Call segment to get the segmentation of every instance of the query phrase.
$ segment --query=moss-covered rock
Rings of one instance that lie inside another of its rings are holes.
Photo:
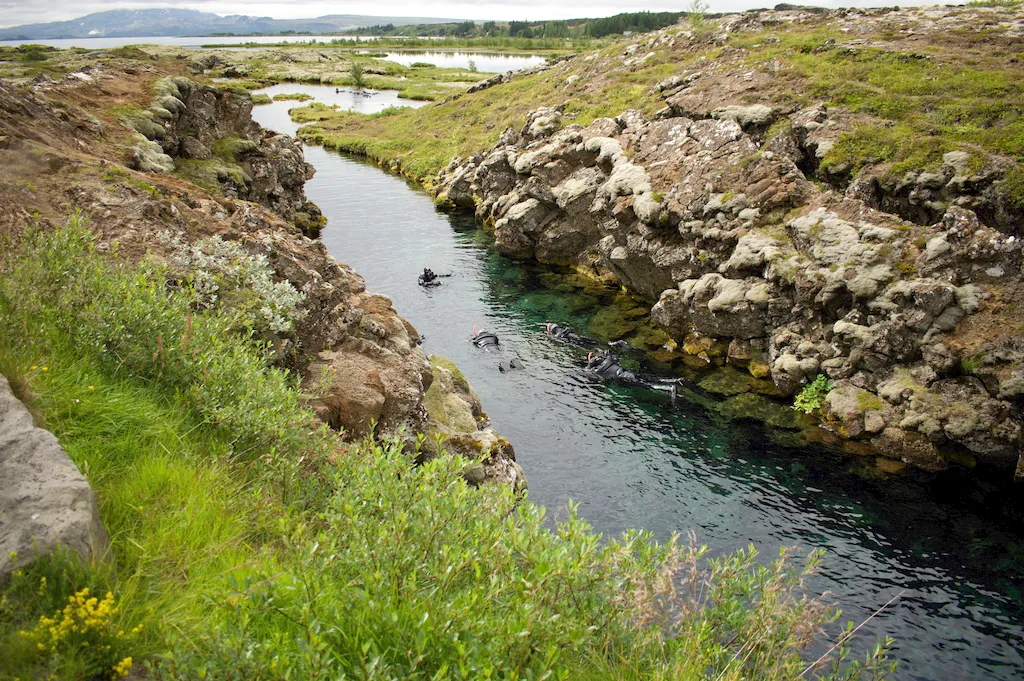
[[[810,426],[813,420],[809,417],[793,410],[787,406],[751,392],[747,392],[729,398],[719,404],[718,411],[725,417],[731,420],[754,420],[778,428],[798,430]]]

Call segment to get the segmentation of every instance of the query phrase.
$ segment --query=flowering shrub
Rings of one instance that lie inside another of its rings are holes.
[[[168,269],[148,259],[136,267],[113,265],[91,251],[92,239],[80,214],[74,214],[66,225],[48,234],[31,229],[27,231],[13,260],[18,265],[0,277],[0,303],[4,296],[17,301],[19,313],[34,320],[40,334],[46,327],[68,333],[78,349],[121,374],[153,381],[168,392],[183,395],[189,405],[214,424],[235,433],[240,448],[271,443],[282,449],[289,434],[305,440],[311,416],[301,409],[296,393],[288,389],[294,382],[285,372],[268,370],[269,353],[262,353],[239,329],[238,319],[261,309],[265,323],[279,328],[302,315],[295,307],[302,296],[287,284],[272,284],[265,258],[245,255],[238,245],[215,240],[189,248],[179,259],[199,272],[200,286],[167,290]],[[241,303],[207,309],[215,299],[235,290]],[[258,293],[246,294],[244,287],[251,287]]]
[[[64,666],[72,663],[86,678],[106,678],[115,679],[127,676],[133,665],[132,657],[125,654],[134,638],[141,630],[141,625],[130,631],[116,630],[115,619],[119,611],[112,593],[107,593],[102,599],[90,595],[90,588],[84,588],[68,598],[67,605],[51,617],[41,616],[37,625],[33,630],[19,632],[21,636],[29,640],[41,655],[49,658],[49,667],[59,673]],[[40,592],[46,591],[46,577],[41,577]]]

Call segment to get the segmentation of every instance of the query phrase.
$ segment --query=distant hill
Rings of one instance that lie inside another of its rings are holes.
[[[182,9],[146,9],[142,10],[114,10],[91,14],[74,20],[23,25],[0,30],[0,40],[50,39],[100,37],[198,36],[216,34],[234,34],[239,35],[295,33],[328,34],[379,24],[427,24],[453,22],[458,20],[450,19],[348,15],[331,15],[307,19],[278,20],[273,18],[238,15],[221,16],[213,13]]]

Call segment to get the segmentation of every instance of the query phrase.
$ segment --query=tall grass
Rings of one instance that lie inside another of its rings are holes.
[[[288,376],[271,366],[261,345],[232,330],[231,308],[201,309],[186,287],[168,287],[166,272],[151,264],[133,267],[95,256],[80,217],[49,234],[33,229],[4,257],[0,282],[0,370],[13,378],[95,488],[115,558],[106,566],[81,566],[68,556],[45,557],[18,574],[0,592],[0,678],[110,679],[128,664],[147,665],[154,679],[713,679],[882,678],[891,671],[883,643],[859,664],[833,669],[827,660],[810,669],[800,655],[837,613],[824,599],[806,593],[805,582],[821,556],[798,560],[789,552],[764,562],[751,550],[712,560],[694,541],[658,543],[640,531],[607,542],[575,514],[548,530],[544,511],[498,486],[470,489],[460,476],[466,461],[445,455],[420,466],[398,440],[343,446],[332,434],[313,428]],[[85,647],[34,648],[31,631],[85,589],[110,595],[116,606],[97,627],[110,640],[130,631],[130,648],[96,672],[98,658]]]

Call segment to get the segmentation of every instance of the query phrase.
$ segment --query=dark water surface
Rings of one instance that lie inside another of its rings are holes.
[[[718,552],[754,544],[769,558],[782,546],[826,549],[824,568],[813,587],[835,593],[847,619],[859,622],[904,589],[901,599],[865,626],[862,647],[887,634],[897,639],[898,679],[1024,679],[1024,603],[1024,526],[1010,491],[965,476],[941,478],[913,474],[886,478],[868,473],[862,462],[825,453],[787,448],[780,434],[750,423],[728,420],[712,407],[651,392],[591,383],[582,373],[583,351],[549,342],[540,325],[547,320],[567,322],[584,331],[614,312],[621,298],[613,291],[581,287],[551,268],[511,261],[497,254],[471,220],[437,213],[429,197],[374,167],[316,147],[306,147],[307,160],[318,169],[305,191],[331,221],[321,237],[333,255],[363,275],[370,290],[391,296],[398,311],[425,335],[424,349],[455,361],[478,393],[497,430],[512,442],[529,480],[530,499],[563,516],[570,498],[594,528],[610,536],[638,526],[663,535],[691,530]],[[525,370],[502,374],[497,369],[498,357],[476,350],[467,340],[475,324],[496,331],[509,352],[525,361]],[[254,116],[266,127],[294,133],[284,105],[258,106]],[[453,275],[436,289],[424,290],[415,281],[424,266]]]

